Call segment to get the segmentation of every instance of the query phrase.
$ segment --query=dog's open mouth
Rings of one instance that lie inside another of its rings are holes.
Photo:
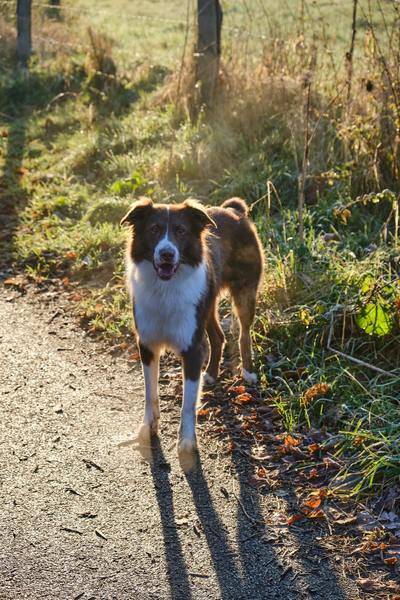
[[[162,262],[164,263],[154,264],[155,269],[159,277],[163,280],[167,280],[171,279],[176,272],[180,263],[176,264],[169,262]]]

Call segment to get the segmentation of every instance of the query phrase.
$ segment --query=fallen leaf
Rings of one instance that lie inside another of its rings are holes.
[[[246,390],[245,386],[241,385],[239,386],[235,386],[231,388],[232,391],[238,394],[242,394],[245,393]]]
[[[20,289],[24,289],[26,286],[26,281],[24,277],[22,276],[18,276],[14,277],[10,277],[4,280],[3,284],[7,286],[12,286]]]
[[[334,521],[334,524],[341,526],[346,526],[354,523],[357,521],[357,517],[355,516],[350,516],[348,517],[340,518]]]
[[[227,444],[227,451],[231,453],[235,448],[235,444],[231,439]]]
[[[200,417],[204,417],[209,415],[210,411],[210,409],[208,408],[202,408],[204,409],[199,409],[197,412],[197,416]]]
[[[317,443],[313,443],[309,445],[308,448],[310,452],[311,453],[315,453],[321,449],[321,446]]]
[[[248,393],[242,393],[235,398],[235,402],[242,404],[246,404],[252,401],[253,399],[252,395]]]
[[[284,445],[285,447],[289,447],[298,446],[300,442],[295,438],[289,434],[284,438]]]
[[[79,293],[75,293],[68,296],[68,299],[72,301],[77,302],[81,301],[83,297],[83,295]]]
[[[301,403],[306,407],[312,401],[318,398],[323,397],[329,393],[331,388],[329,384],[325,383],[317,383],[312,386],[307,390],[304,393],[301,399]]]
[[[306,514],[307,518],[312,519],[323,518],[325,517],[325,513],[320,509],[316,510],[314,510]]]
[[[322,501],[320,497],[309,497],[304,503],[304,505],[312,509],[314,509],[318,508],[321,504]]]
[[[304,515],[302,514],[295,514],[291,516],[287,519],[287,524],[290,525],[304,518]]]
[[[319,476],[318,470],[316,468],[312,468],[309,473],[308,478],[310,479],[315,478]]]
[[[389,558],[385,558],[384,561],[385,564],[388,565],[392,566],[396,564],[398,561],[397,557],[391,557]]]
[[[257,471],[257,476],[261,478],[265,478],[267,476],[267,472],[265,468],[263,467],[259,467]]]
[[[71,250],[66,252],[65,257],[68,260],[74,260],[78,257],[77,256],[76,252]]]

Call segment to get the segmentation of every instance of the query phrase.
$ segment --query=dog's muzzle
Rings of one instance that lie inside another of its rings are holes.
[[[176,272],[179,266],[179,263],[176,264],[168,262],[162,262],[158,264],[155,261],[153,264],[158,276],[163,280],[167,280],[171,279]]]
[[[158,275],[162,280],[166,281],[171,279],[178,269],[179,265],[179,261],[177,255],[175,251],[171,249],[164,249],[159,252],[157,257],[154,258],[153,265]]]

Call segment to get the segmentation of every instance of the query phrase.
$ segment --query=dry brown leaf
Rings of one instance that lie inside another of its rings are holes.
[[[310,452],[311,453],[315,453],[321,449],[321,446],[317,443],[313,443],[309,445],[308,448]]]
[[[323,518],[325,517],[325,513],[320,509],[316,510],[314,510],[307,513],[306,514],[307,518],[312,519]]]
[[[305,506],[312,509],[316,509],[320,506],[322,501],[320,497],[309,497],[304,503]]]
[[[305,407],[312,401],[316,399],[324,396],[330,392],[330,385],[326,383],[317,383],[312,386],[307,390],[304,393],[302,397],[301,402]]]
[[[66,252],[65,257],[68,260],[75,260],[77,258],[77,254],[76,252],[71,250]]]
[[[240,404],[246,404],[252,401],[253,399],[252,395],[248,393],[242,393],[235,398],[235,402],[239,403]]]
[[[261,478],[265,478],[267,475],[267,471],[264,467],[260,466],[257,471],[257,476]]]
[[[228,441],[228,442],[226,447],[228,452],[231,453],[232,453],[235,448],[235,444],[232,440]]]
[[[202,408],[204,409],[199,409],[197,412],[197,416],[200,417],[204,417],[209,415],[210,411],[210,409],[208,408]]]
[[[304,515],[302,514],[295,514],[291,516],[287,519],[287,524],[290,525],[304,518]]]
[[[388,558],[385,558],[384,561],[385,564],[391,566],[395,565],[398,561],[397,557],[392,557]]]
[[[245,393],[246,390],[245,386],[241,385],[239,386],[235,386],[231,388],[232,391],[238,394],[242,394]]]
[[[285,447],[289,447],[298,446],[300,442],[300,441],[295,438],[289,434],[284,438],[284,442],[283,442]]]

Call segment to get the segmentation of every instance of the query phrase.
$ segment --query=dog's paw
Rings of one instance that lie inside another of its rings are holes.
[[[244,369],[242,369],[242,377],[246,383],[250,384],[251,385],[256,385],[258,380],[257,374],[249,372]]]
[[[210,386],[214,385],[216,381],[215,378],[210,375],[206,372],[204,372],[203,375],[203,384],[206,386]]]
[[[197,448],[196,439],[190,438],[180,438],[177,445],[179,461],[182,468],[184,472],[190,471],[195,467],[197,458]]]
[[[146,423],[142,423],[139,427],[136,433],[136,439],[137,443],[145,445],[149,445],[150,444],[151,434],[151,429],[150,424]]]
[[[143,422],[140,426],[137,432],[136,436],[138,443],[146,443],[150,442],[151,436],[158,434],[158,427],[159,419],[154,419],[149,423]]]

